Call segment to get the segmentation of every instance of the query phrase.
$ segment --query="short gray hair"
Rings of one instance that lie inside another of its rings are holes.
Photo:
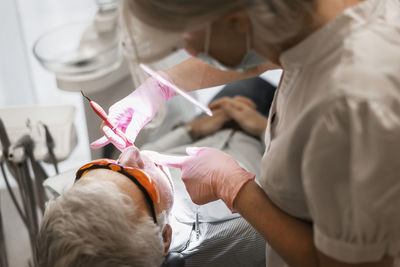
[[[42,221],[37,243],[36,259],[39,267],[52,267],[56,266],[69,267],[104,267],[108,266],[119,267],[144,266],[159,267],[163,260],[164,249],[161,231],[165,221],[161,221],[157,226],[149,216],[142,216],[131,199],[120,191],[113,182],[97,181],[78,186],[75,186],[57,199],[49,203]]]

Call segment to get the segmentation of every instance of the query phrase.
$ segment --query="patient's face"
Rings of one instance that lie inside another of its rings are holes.
[[[134,147],[130,147],[125,149],[119,158],[119,164],[128,167],[133,167],[142,170],[152,177],[160,194],[160,203],[154,203],[157,215],[163,211],[170,212],[173,204],[173,185],[168,170],[164,170],[161,166],[157,166],[151,159],[151,158],[144,153],[140,153],[138,149]],[[151,217],[150,208],[145,199],[144,195],[136,185],[124,175],[107,169],[95,169],[86,173],[83,177],[91,177],[95,179],[80,179],[75,185],[82,185],[86,183],[100,181],[110,181],[115,183],[121,191],[131,197],[135,204],[145,213]]]
[[[173,203],[173,185],[168,169],[156,164],[145,152],[141,152],[135,147],[132,146],[125,149],[121,154],[119,158],[119,163],[124,166],[134,167],[142,170],[154,179],[154,183],[155,182],[160,194],[160,205],[155,204],[162,210],[160,211],[165,210],[169,212],[172,207]]]

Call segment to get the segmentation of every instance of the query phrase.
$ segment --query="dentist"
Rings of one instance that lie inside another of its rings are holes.
[[[219,150],[208,148],[189,148],[186,158],[153,154],[160,163],[182,169],[182,178],[193,201],[200,205],[221,198],[232,211],[238,211],[268,242],[267,266],[325,267],[330,266],[399,266],[400,262],[400,124],[400,2],[396,0],[196,0],[122,0],[121,5],[121,18],[125,51],[132,62],[148,62],[159,59],[184,46],[193,57],[160,73],[181,88],[190,91],[222,84],[258,75],[276,65],[284,69],[284,74],[272,105],[267,128],[263,136],[266,146],[259,186],[254,181],[254,175],[241,168],[233,158]],[[150,78],[131,94],[111,107],[108,114],[133,141],[142,127],[154,116],[159,105],[175,95],[171,89]],[[106,125],[102,126],[105,137],[91,144],[94,149],[111,142],[123,150],[125,145]],[[237,110],[235,106],[223,105],[225,112],[234,119]],[[245,127],[250,121],[245,118],[236,118]]]

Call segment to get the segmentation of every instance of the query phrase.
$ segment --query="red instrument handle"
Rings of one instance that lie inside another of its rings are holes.
[[[133,145],[133,143],[131,143],[125,135],[119,128],[115,127],[111,121],[109,119],[107,114],[104,110],[100,105],[93,101],[90,101],[90,104],[92,108],[95,112],[107,125],[107,126],[111,128],[113,132],[123,139],[123,140],[126,144],[127,147]]]

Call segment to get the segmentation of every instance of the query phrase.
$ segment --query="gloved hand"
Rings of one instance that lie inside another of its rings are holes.
[[[255,175],[240,167],[233,157],[223,152],[213,148],[205,148],[191,147],[186,149],[189,156],[172,156],[164,155],[154,152],[148,154],[157,163],[171,167],[180,168],[182,171],[182,179],[189,194],[193,202],[199,205],[214,201],[218,199],[222,199],[228,207],[233,211],[233,204],[236,197],[243,186],[249,181],[254,179]]]
[[[125,133],[127,138],[133,143],[139,132],[154,116],[157,111],[159,106],[175,95],[174,91],[167,86],[163,85],[153,78],[150,77],[139,87],[129,95],[111,106],[108,114],[110,121]],[[100,148],[111,142],[121,151],[125,148],[125,143],[121,141],[122,139],[113,132],[108,126],[103,123],[101,129],[105,136],[91,143],[91,148],[94,149]]]

